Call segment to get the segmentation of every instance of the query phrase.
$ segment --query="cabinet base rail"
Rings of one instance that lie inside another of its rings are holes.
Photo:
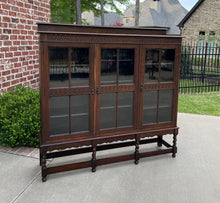
[[[177,152],[176,141],[176,132],[173,135],[173,145],[170,144],[163,139],[163,136],[157,136],[157,138],[149,138],[141,140],[138,134],[135,138],[135,141],[129,141],[117,143],[109,144],[104,144],[97,147],[94,143],[92,147],[86,147],[68,150],[55,152],[40,152],[40,164],[42,167],[42,181],[45,182],[48,174],[51,174],[61,172],[90,167],[92,168],[92,172],[96,172],[96,166],[125,161],[134,160],[135,164],[139,164],[139,159],[141,158],[159,155],[170,153],[172,153],[172,157],[175,157]],[[92,152],[92,159],[88,161],[80,162],[69,164],[50,167],[46,167],[46,161],[47,159],[60,157],[79,154],[86,153],[90,153]],[[135,146],[135,152],[132,154],[123,155],[111,157],[106,158],[96,159],[96,152],[106,150],[120,148],[129,146]],[[139,145],[147,144],[152,143],[157,142],[158,150],[143,152],[139,152]],[[163,145],[167,148],[165,149],[159,148]]]

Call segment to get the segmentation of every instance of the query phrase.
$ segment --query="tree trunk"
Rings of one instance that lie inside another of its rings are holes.
[[[76,23],[78,24],[82,24],[81,13],[81,0],[76,0],[76,17],[77,15]]]
[[[135,15],[135,27],[139,26],[139,21],[140,7],[140,1],[138,0],[136,0],[136,4]]]
[[[103,0],[100,0],[101,8],[101,25],[104,26],[104,5]]]

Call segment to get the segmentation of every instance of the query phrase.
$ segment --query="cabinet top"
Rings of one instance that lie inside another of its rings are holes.
[[[128,35],[126,34],[135,35],[167,35],[166,33],[169,28],[167,27],[137,27],[139,28],[131,27],[118,27],[98,26],[84,25],[68,24],[48,23],[37,23],[38,25],[38,33],[54,33],[65,34],[69,33],[69,34],[78,32],[83,33],[97,34],[114,35]],[[171,35],[175,37],[181,37],[178,35]]]

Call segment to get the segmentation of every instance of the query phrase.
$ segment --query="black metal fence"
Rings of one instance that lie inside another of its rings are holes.
[[[220,91],[220,46],[216,45],[210,46],[207,42],[204,46],[190,45],[182,45],[181,63],[180,72],[180,80],[179,93],[200,93],[205,92]]]

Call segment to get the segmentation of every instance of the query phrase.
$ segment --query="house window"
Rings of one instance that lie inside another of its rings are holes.
[[[126,23],[129,23],[130,19],[126,19]]]
[[[205,31],[199,31],[199,36],[205,36]]]
[[[202,57],[204,46],[204,40],[199,40],[198,42],[197,55],[198,57]]]
[[[215,31],[210,31],[209,34],[211,36],[215,36]]]
[[[207,53],[209,58],[212,58],[213,56],[214,51],[214,47],[215,41],[213,40],[209,40],[211,41],[208,41]]]

